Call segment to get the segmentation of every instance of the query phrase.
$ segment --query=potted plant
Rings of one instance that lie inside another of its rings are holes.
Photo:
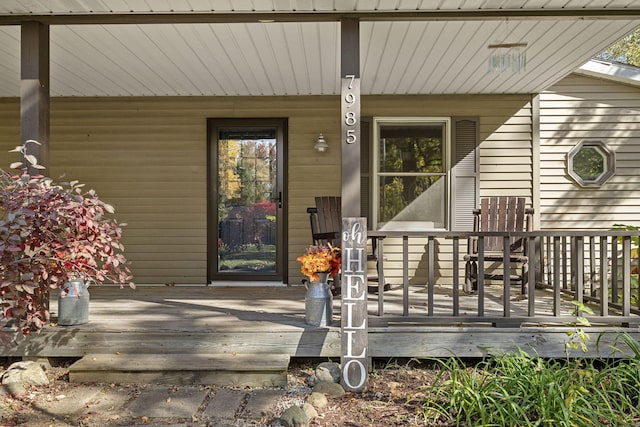
[[[19,152],[25,161],[13,163],[10,168],[19,170],[13,174],[0,170],[0,323],[10,323],[25,335],[42,329],[50,317],[48,307],[49,289],[62,288],[61,296],[68,296],[79,292],[76,288],[64,286],[68,283],[81,280],[84,284],[110,282],[134,287],[121,240],[123,224],[119,224],[110,216],[114,211],[113,207],[103,202],[93,190],[85,191],[77,181],[56,183],[51,179],[41,175],[33,176],[28,174],[28,168],[41,169],[35,157],[27,153],[26,144],[39,144],[31,139],[24,145],[16,147],[12,152]]]
[[[310,283],[306,284],[307,290],[305,298],[305,319],[306,323],[314,326],[330,326],[332,319],[332,295],[329,289],[328,278],[329,274],[334,277],[339,273],[341,265],[341,253],[339,248],[334,247],[329,244],[328,246],[319,245],[310,247],[307,252],[296,259],[301,263],[301,272],[308,277]]]

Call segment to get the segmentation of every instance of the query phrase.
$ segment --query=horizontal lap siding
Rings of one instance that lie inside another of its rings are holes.
[[[499,195],[525,196],[530,201],[532,197],[532,140],[531,95],[492,96],[488,95],[473,95],[471,96],[449,96],[365,97],[362,102],[362,116],[383,117],[428,117],[432,116],[447,117],[479,117],[480,129],[480,197]],[[426,254],[426,239],[409,239],[409,281],[411,285],[425,286],[428,275],[428,260]],[[398,238],[389,238],[384,241],[384,272],[387,283],[398,284],[402,283],[402,240]],[[434,276],[438,284],[450,286],[453,281],[453,255],[451,241],[438,238],[436,242],[436,255]],[[466,253],[467,242],[463,238],[460,242],[460,258]],[[464,263],[460,262],[460,285],[464,272]]]
[[[2,144],[3,152],[0,152],[0,159],[8,159],[8,153],[5,152],[4,148],[11,149],[19,144],[20,134],[20,124],[19,120],[20,114],[20,108],[18,103],[13,101],[6,100],[4,103],[0,97],[0,141]],[[10,162],[1,162],[0,167],[2,169],[7,169]],[[17,161],[13,157],[11,161]]]
[[[416,117],[441,116],[445,117],[458,116],[478,116],[480,121],[480,196],[484,197],[501,195],[522,196],[532,200],[532,138],[531,97],[526,95],[491,96],[487,95],[472,95],[474,96],[388,97],[377,97],[369,101],[369,97],[363,100],[362,114],[366,116]]]
[[[52,100],[51,129],[51,176],[56,177],[62,174],[69,180],[76,179],[95,189],[101,198],[115,206],[117,220],[128,224],[124,230],[124,241],[136,283],[145,284],[179,283],[202,284],[206,282],[207,184],[206,131],[208,118],[287,117],[289,126],[289,245],[288,262],[289,274],[299,282],[299,265],[294,259],[310,242],[310,230],[306,208],[317,194],[324,192],[338,194],[340,190],[339,154],[337,141],[339,125],[339,101],[337,97],[168,98],[57,98]],[[16,156],[6,152],[19,143],[19,101],[15,99],[2,99],[0,105],[0,165],[8,165]],[[319,155],[312,149],[319,132],[324,132],[332,148],[326,155]]]
[[[338,97],[325,96],[313,98],[290,98],[291,110],[283,113],[283,117],[289,117],[288,182],[289,201],[288,218],[288,236],[289,248],[287,260],[290,284],[300,284],[303,276],[300,270],[300,263],[295,260],[312,244],[309,216],[305,209],[315,205],[314,197],[324,195],[340,195],[341,187],[341,170],[339,134],[340,133],[339,110],[340,106]],[[328,151],[321,154],[315,151],[313,147],[320,133],[324,135],[329,147]]]
[[[110,99],[57,99],[52,102],[51,133],[51,157],[53,178],[63,173],[96,189],[102,198],[115,206],[118,220],[128,224],[124,231],[127,258],[131,261],[135,281],[139,283],[204,283],[202,272],[206,265],[206,221],[206,156],[202,156],[207,123],[201,119],[203,112],[174,98],[158,104],[150,99]]]
[[[302,278],[296,258],[311,242],[307,207],[312,206],[315,195],[340,195],[340,136],[339,97],[259,97],[57,98],[52,100],[51,131],[51,176],[66,175],[65,179],[76,179],[95,189],[102,199],[115,205],[117,219],[128,224],[124,231],[124,241],[137,283],[174,283],[204,284],[206,280],[206,184],[207,180],[206,131],[207,118],[288,117],[288,262],[289,283],[299,283]],[[481,152],[481,194],[486,195],[501,193],[530,196],[530,140],[529,96],[479,96],[367,96],[362,98],[362,116],[378,117],[477,116],[480,120]],[[0,165],[8,165],[16,157],[6,152],[19,143],[19,99],[0,99]],[[424,267],[424,242],[411,242],[412,283],[423,283],[426,277]],[[399,259],[402,249],[401,243],[389,240],[385,246],[388,253],[387,267],[393,284],[402,277]],[[451,284],[451,247],[444,242],[439,247],[436,276]],[[322,131],[330,147],[326,154],[317,154],[312,145]]]
[[[609,229],[616,223],[640,225],[640,176],[637,171],[640,158],[640,89],[634,87],[583,76],[572,75],[540,95],[541,121],[541,138],[540,211],[541,228],[548,229],[580,228],[593,229]],[[608,182],[598,188],[582,188],[566,175],[566,154],[582,140],[602,140],[616,153],[616,173]]]
[[[527,101],[526,105],[503,106],[499,104],[487,107],[491,115],[481,122],[480,179],[480,197],[501,196],[518,196],[525,197],[530,202],[533,196],[532,189],[533,174],[532,153],[532,114],[531,103]],[[509,113],[513,117],[508,117]]]

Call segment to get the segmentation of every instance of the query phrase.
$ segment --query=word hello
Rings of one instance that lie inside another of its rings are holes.
[[[346,388],[355,391],[361,390],[366,383],[368,368],[367,348],[368,344],[367,329],[367,286],[366,271],[367,267],[366,248],[366,218],[345,218],[343,223],[342,248],[342,337],[342,358],[343,381]]]

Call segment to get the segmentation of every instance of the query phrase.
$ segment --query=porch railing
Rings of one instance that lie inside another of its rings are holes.
[[[370,231],[368,235],[374,239],[378,258],[378,279],[377,306],[370,310],[370,326],[387,326],[393,324],[434,324],[453,325],[482,323],[496,326],[545,325],[566,325],[576,321],[577,316],[586,317],[594,325],[615,325],[628,327],[640,324],[640,289],[638,283],[640,268],[637,245],[640,231],[620,231],[554,230],[512,233],[494,232],[430,232]],[[510,271],[514,266],[504,262],[502,283],[489,285],[485,279],[485,266],[482,259],[484,240],[489,237],[502,237],[506,242],[504,258],[508,260],[509,240],[514,237],[525,238],[529,256],[528,283],[524,294],[516,298],[518,309],[514,311],[513,294],[521,288],[510,283]],[[402,245],[402,280],[390,291],[385,291],[385,242],[391,240]],[[466,253],[469,237],[477,237],[479,255],[477,289],[472,295],[463,291]],[[426,284],[410,285],[409,242],[421,241],[425,243],[426,269]],[[448,281],[441,278],[437,285],[435,275],[437,267],[436,258],[440,266],[445,260],[451,271]],[[448,243],[451,247],[446,252],[450,258],[444,259],[444,252],[436,253],[436,241]],[[423,294],[423,300],[419,305],[413,300],[417,290]],[[396,309],[392,314],[387,308],[392,304],[401,307],[401,314]],[[592,308],[593,314],[583,311],[584,306]],[[448,298],[438,297],[444,288]],[[469,302],[473,302],[473,309],[469,310]],[[464,301],[465,309],[460,308]]]

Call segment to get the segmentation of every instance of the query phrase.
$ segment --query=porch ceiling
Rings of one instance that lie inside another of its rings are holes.
[[[95,96],[276,95],[339,94],[340,27],[337,20],[345,16],[361,17],[361,78],[363,94],[426,94],[537,93],[569,73],[640,24],[640,0],[379,0],[375,2],[350,0],[220,0],[161,1],[120,0],[32,1],[4,0],[0,5],[0,97],[20,96],[20,27],[16,24],[25,20],[41,20],[51,25],[51,96]],[[521,72],[489,72],[489,57],[502,49],[489,49],[488,45],[498,43],[526,43],[526,69]],[[277,22],[255,22],[269,18]]]

